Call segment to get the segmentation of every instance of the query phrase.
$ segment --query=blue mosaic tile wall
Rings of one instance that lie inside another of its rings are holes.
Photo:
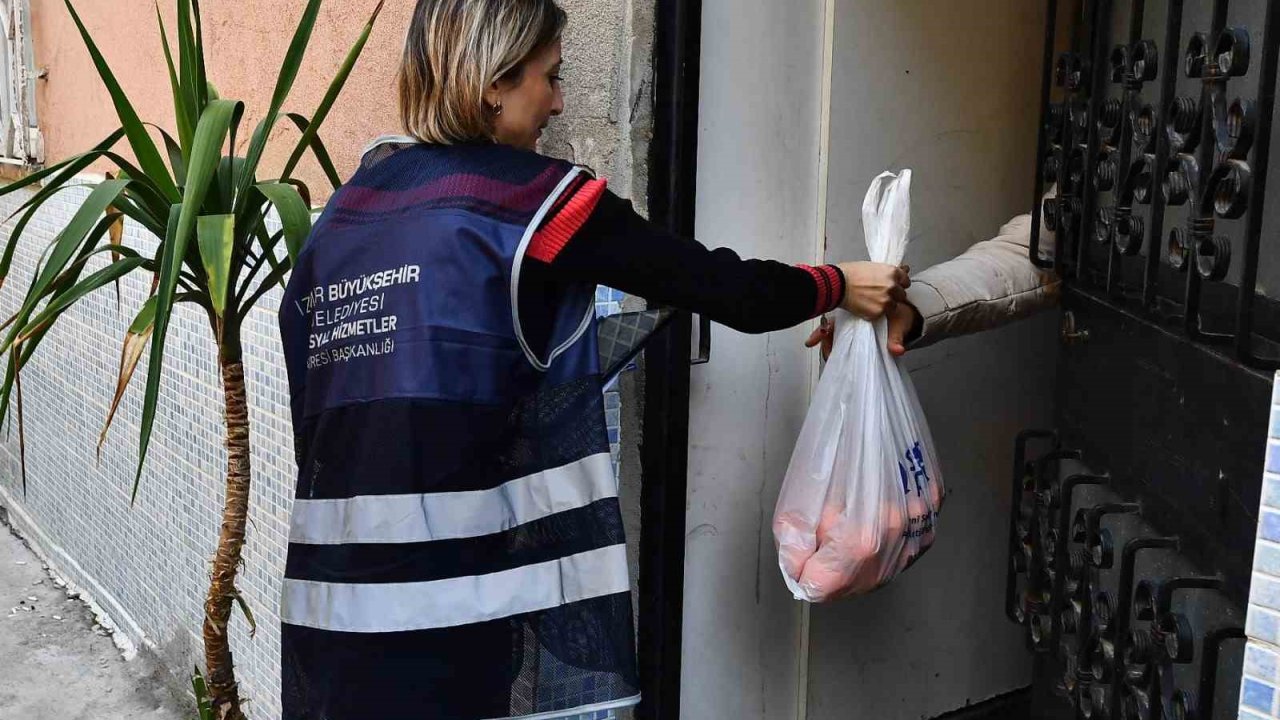
[[[616,380],[605,389],[606,423],[615,473],[618,474],[620,462],[620,443],[621,427],[620,416],[621,398]],[[596,290],[596,313],[598,318],[621,313],[621,304],[626,295],[620,291],[601,286]]]
[[[1274,391],[1261,504],[1246,630],[1249,636],[1244,665],[1244,676],[1241,688],[1239,718],[1243,720],[1280,720],[1280,596],[1280,375]]]

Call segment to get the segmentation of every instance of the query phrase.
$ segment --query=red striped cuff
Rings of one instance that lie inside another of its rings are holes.
[[[598,203],[606,188],[607,182],[602,179],[589,179],[563,205],[559,211],[536,232],[524,255],[550,264],[587,220]]]
[[[844,300],[845,286],[845,281],[842,271],[836,266],[831,264],[815,267],[801,264],[796,266],[810,274],[814,280],[816,289],[816,301],[813,316],[818,316],[835,309]]]

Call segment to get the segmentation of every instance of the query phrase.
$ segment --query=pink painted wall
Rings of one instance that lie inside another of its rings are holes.
[[[36,67],[48,68],[48,77],[36,81],[39,119],[45,137],[47,161],[52,162],[89,148],[119,126],[115,112],[63,0],[31,0]],[[269,104],[277,73],[304,5],[303,0],[205,0],[202,5],[209,77],[222,97],[245,101],[246,113],[238,143],[243,146]],[[365,143],[380,133],[399,131],[393,80],[413,0],[388,0],[361,59],[321,133],[344,179],[350,174]],[[153,0],[78,0],[75,7],[143,120],[160,124],[176,136],[171,97]],[[377,0],[332,0],[323,5],[303,67],[285,110],[311,115]],[[276,127],[260,177],[276,173],[299,135],[290,122]],[[298,173],[313,191],[317,203],[327,196],[328,185],[316,164],[308,159]],[[171,42],[177,24],[173,1],[159,1]]]

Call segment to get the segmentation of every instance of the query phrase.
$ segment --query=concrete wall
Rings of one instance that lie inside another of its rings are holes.
[[[559,0],[571,19],[565,36],[564,86],[566,113],[551,124],[543,140],[543,151],[553,156],[567,158],[589,166],[608,179],[610,188],[622,196],[631,198],[642,214],[647,207],[648,151],[652,130],[652,61],[654,25],[653,0]]]
[[[225,459],[215,352],[206,324],[194,313],[179,311],[169,333],[166,372],[151,451],[136,505],[130,507],[144,359],[98,462],[93,451],[111,396],[125,327],[146,296],[146,277],[125,280],[119,307],[113,292],[99,292],[65,315],[23,377],[28,487],[22,492],[16,431],[0,443],[0,506],[56,570],[105,611],[122,644],[158,654],[181,688],[193,664],[201,661],[201,609],[220,516]],[[566,0],[571,21],[565,37],[566,114],[549,126],[544,151],[591,165],[643,210],[651,98],[652,11],[626,0]],[[285,377],[274,313],[279,291],[271,292],[245,326],[245,344],[255,475],[241,588],[260,626],[253,639],[239,614],[232,622],[232,644],[250,718],[279,718],[279,637],[276,611],[295,473]],[[118,127],[118,121],[61,0],[32,0],[36,63],[50,71],[39,87],[40,116],[50,163],[87,148]],[[210,75],[222,94],[248,102],[247,128],[269,101],[276,67],[289,41],[301,3],[291,0],[244,3],[204,0]],[[413,2],[389,2],[366,51],[323,134],[343,175],[354,169],[361,147],[376,134],[397,131],[393,85],[395,66]],[[143,118],[173,128],[168,86],[153,3],[136,0],[80,1],[77,7]],[[310,113],[375,2],[362,1],[325,3],[298,85],[286,109]],[[30,226],[0,301],[6,317],[16,309],[40,252],[77,210],[87,191],[73,189],[49,202]],[[622,494],[629,533],[637,540],[639,377],[627,375],[621,385],[621,408],[610,398],[610,421],[622,429]],[[144,252],[156,242],[129,221],[124,241]],[[265,167],[277,167],[297,133],[286,127]],[[597,310],[615,311],[623,298],[604,289],[597,296]],[[0,202],[5,217],[27,198],[21,193]],[[316,191],[325,184],[312,166],[302,173]],[[172,34],[173,12],[168,3],[162,10]]]

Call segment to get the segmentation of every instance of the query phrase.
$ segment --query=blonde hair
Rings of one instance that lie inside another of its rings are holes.
[[[498,79],[519,80],[525,58],[559,39],[568,18],[554,0],[418,0],[411,22],[397,78],[401,121],[406,132],[421,141],[439,144],[455,144],[492,140],[491,108],[486,107],[483,91]]]

